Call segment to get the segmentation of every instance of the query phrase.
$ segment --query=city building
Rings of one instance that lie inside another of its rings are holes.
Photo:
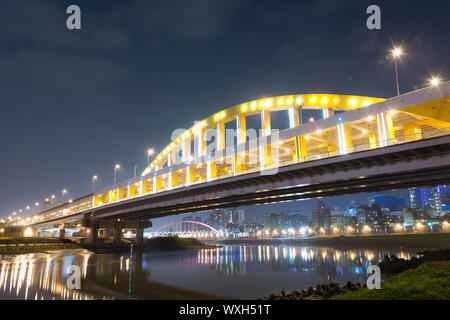
[[[343,213],[345,216],[349,216],[356,217],[357,212],[359,207],[360,207],[361,203],[357,200],[352,200],[350,204],[350,205],[347,206]]]
[[[439,218],[438,218],[436,213],[436,209],[428,207],[424,208],[404,208],[403,211],[403,222],[405,226],[411,226],[416,224],[417,223],[428,223],[439,222]]]
[[[441,216],[445,210],[446,212],[450,204],[450,186],[444,185],[428,188],[421,188],[409,189],[410,207],[413,208],[427,208],[427,207],[435,209],[434,215]]]
[[[228,230],[236,229],[236,228],[244,225],[245,221],[245,216],[244,209],[240,208],[222,208],[211,213],[210,217],[206,221],[205,223],[216,228]]]
[[[324,203],[320,201],[318,201],[317,206],[317,208],[312,211],[312,228],[315,229],[323,228],[326,230],[330,229],[331,223],[331,211],[330,209],[326,207]]]
[[[263,221],[264,229],[268,230],[277,229],[281,229],[298,228],[310,225],[310,218],[307,216],[300,213],[295,213],[291,214],[287,212],[282,212],[280,213],[276,213],[265,215]]]
[[[366,205],[361,205],[358,209],[356,217],[358,226],[367,226],[375,228],[379,228],[388,227],[393,224],[393,220],[391,216],[389,208],[383,208],[378,204],[374,203],[370,206]]]

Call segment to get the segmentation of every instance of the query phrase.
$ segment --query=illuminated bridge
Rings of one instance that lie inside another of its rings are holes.
[[[450,81],[436,87],[430,87],[385,100],[380,98],[327,94],[312,94],[290,95],[260,99],[240,104],[217,112],[186,130],[178,132],[172,141],[136,179],[129,179],[109,188],[23,219],[13,224],[36,230],[56,226],[63,230],[68,226],[77,226],[95,242],[99,228],[113,228],[116,240],[120,239],[120,229],[125,228],[136,228],[138,241],[142,239],[143,229],[151,225],[150,219],[165,216],[212,210],[225,207],[245,206],[330,196],[450,183]],[[271,116],[283,111],[289,119],[289,127],[281,130],[271,127]],[[321,110],[322,119],[313,121],[303,120],[303,110]],[[247,120],[260,118],[258,130],[247,129]]]
[[[158,228],[154,231],[147,234],[150,237],[165,236],[172,235],[176,235],[180,237],[190,237],[206,239],[214,239],[226,237],[229,235],[226,231],[217,229],[205,223],[199,221],[185,220],[181,220],[179,221],[171,222],[162,226]]]

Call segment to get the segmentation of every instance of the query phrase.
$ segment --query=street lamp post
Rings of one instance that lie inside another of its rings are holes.
[[[151,147],[149,150],[148,148],[147,155],[147,164],[150,165],[150,155],[151,157],[154,153],[154,151]]]
[[[64,196],[67,192],[67,189],[63,189],[62,192],[62,197],[61,201],[63,204],[64,200]]]
[[[96,176],[95,174],[92,178],[92,192],[94,195],[95,191],[95,182],[98,178],[97,174]]]
[[[402,49],[398,47],[393,49],[392,53],[394,60],[395,72],[396,78],[397,96],[401,95],[400,94],[399,86],[398,73],[397,60],[402,54]]]
[[[120,170],[120,165],[118,164],[115,165],[114,178],[114,185],[113,183],[114,187],[116,184],[117,172],[119,168]]]

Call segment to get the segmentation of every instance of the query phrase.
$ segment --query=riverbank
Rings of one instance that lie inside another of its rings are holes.
[[[133,250],[138,251],[140,250],[153,251],[187,250],[192,249],[211,249],[220,247],[218,246],[205,244],[193,238],[163,237],[157,238],[145,239],[143,244],[138,246],[133,241],[129,240],[123,239],[120,244],[114,244],[111,238],[104,241],[100,241],[94,245],[83,243],[80,239],[40,238],[36,237],[32,238],[5,237],[0,239],[0,254],[20,254],[44,252],[59,250],[84,249],[97,253],[104,253],[129,251],[131,246],[133,246]]]
[[[95,244],[97,245],[83,244],[79,245],[86,249],[98,253],[120,252],[129,251],[132,245],[134,251],[139,251],[143,250],[148,251],[168,251],[183,250],[206,249],[212,249],[217,248],[220,246],[212,245],[208,245],[201,242],[194,238],[165,237],[158,237],[156,238],[145,239],[141,245],[135,245],[131,240],[124,240],[119,244],[114,244],[111,240]]]
[[[325,284],[320,284],[315,287],[310,287],[306,289],[289,292],[282,291],[281,294],[272,294],[266,299],[273,300],[357,300],[365,299],[370,300],[403,300],[418,299],[441,300],[450,300],[450,249],[429,251],[422,252],[420,258],[413,257],[411,260],[400,259],[395,256],[385,256],[384,260],[378,264],[382,273],[391,277],[386,281],[381,283],[381,289],[370,289],[364,284],[348,282],[344,287],[337,283]]]
[[[244,244],[249,245],[300,245],[305,246],[328,247],[339,249],[362,249],[385,248],[417,250],[433,250],[450,248],[450,233],[427,233],[423,234],[401,234],[379,235],[336,236],[327,236],[292,239],[228,239],[217,242],[221,244],[234,245]]]
[[[60,250],[83,249],[74,242],[68,239],[50,238],[24,238],[4,237],[0,239],[0,254],[22,254],[44,252]]]
[[[342,248],[359,248],[363,249],[368,248],[393,248],[415,250],[434,250],[450,248],[450,233],[426,233],[424,234],[401,234],[379,235],[342,236],[336,237],[317,237],[304,240],[302,243],[306,245],[321,246],[325,246],[339,249]],[[292,244],[289,240],[286,244]]]
[[[362,288],[333,296],[330,300],[450,300],[450,261],[441,261],[439,262],[427,262],[414,269],[407,270],[397,275],[382,283],[379,290],[374,289]]]

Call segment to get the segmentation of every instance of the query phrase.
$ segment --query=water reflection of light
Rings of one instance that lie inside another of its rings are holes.
[[[0,290],[24,299],[42,300],[50,295],[54,299],[90,299],[93,297],[76,290],[69,290],[66,284],[66,279],[68,275],[67,268],[70,263],[76,265],[75,255],[57,255],[52,257],[50,254],[45,255],[39,254],[25,254],[12,257],[2,257],[0,264]]]

